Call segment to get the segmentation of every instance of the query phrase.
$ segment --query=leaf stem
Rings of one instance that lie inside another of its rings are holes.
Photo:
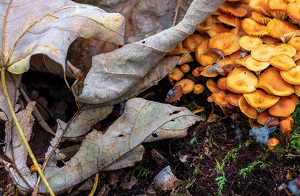
[[[45,185],[50,193],[50,195],[55,196],[55,195],[45,177],[41,170],[41,169],[38,165],[38,163],[27,141],[20,125],[17,118],[11,103],[6,86],[5,75],[6,68],[2,66],[1,69],[1,79],[5,97],[6,99],[11,112],[12,116],[17,128],[20,135],[25,146],[28,151],[29,155],[33,162],[33,163],[37,169],[38,174],[39,174],[43,181],[44,181]]]

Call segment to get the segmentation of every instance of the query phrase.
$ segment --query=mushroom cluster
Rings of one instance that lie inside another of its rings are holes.
[[[299,101],[300,91],[300,30],[299,26],[300,20],[300,0],[286,0],[231,0],[226,2],[214,13],[196,28],[197,32],[178,45],[169,55],[184,55],[183,63],[171,71],[168,76],[172,80],[178,81],[174,85],[180,85],[185,89],[187,84],[191,86],[188,90],[184,90],[184,94],[192,92],[196,87],[193,81],[187,78],[183,79],[184,74],[192,70],[193,77],[203,77],[207,78],[206,86],[212,93],[208,99],[221,107],[225,113],[229,108],[241,113],[248,118],[251,127],[263,126],[280,126],[282,133],[286,135],[286,142],[290,142],[289,134],[292,130],[293,122],[291,115],[294,111]],[[193,56],[197,62],[195,67],[186,65],[192,62]],[[178,77],[174,77],[176,71]]]

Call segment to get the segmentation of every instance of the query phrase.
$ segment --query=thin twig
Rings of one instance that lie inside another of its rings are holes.
[[[46,131],[49,133],[53,135],[55,135],[55,133],[49,126],[45,121],[41,115],[39,111],[36,107],[35,105],[33,109],[33,114],[41,127]],[[24,87],[20,86],[19,89],[22,95],[27,103],[31,102],[31,101],[27,94],[23,88]]]

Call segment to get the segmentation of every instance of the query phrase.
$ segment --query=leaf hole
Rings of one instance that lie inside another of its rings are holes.
[[[180,110],[176,111],[173,112],[169,114],[171,115],[176,114],[180,112]]]
[[[155,139],[156,137],[157,139],[158,135],[157,133],[153,133],[152,135]]]
[[[145,41],[142,41],[142,44],[145,44]]]
[[[56,163],[57,167],[59,167],[60,168],[64,166],[65,165],[63,161],[57,161],[57,165]]]
[[[121,134],[119,135],[117,136],[119,137],[123,137],[125,135]]]

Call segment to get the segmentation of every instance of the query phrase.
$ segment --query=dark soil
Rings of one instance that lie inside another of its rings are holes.
[[[278,186],[300,176],[299,158],[291,159],[283,155],[270,153],[265,145],[258,144],[249,137],[249,127],[246,119],[242,120],[243,124],[236,124],[231,118],[225,117],[220,108],[216,107],[214,113],[219,116],[213,123],[200,122],[190,128],[186,137],[182,139],[167,140],[145,144],[146,151],[143,161],[132,167],[113,172],[105,172],[101,173],[97,191],[98,195],[153,195],[153,181],[156,174],[169,164],[175,176],[182,182],[173,193],[183,194],[188,192],[192,195],[228,195],[285,195],[284,191],[278,191]],[[34,100],[41,101],[40,110],[47,122],[55,128],[55,118],[69,120],[76,110],[76,105],[62,78],[48,74],[42,74],[30,71],[23,76],[23,84],[31,97],[35,96]],[[207,92],[200,96],[189,95],[185,97],[175,105],[192,107],[191,102],[206,108],[201,116],[208,117],[212,109],[210,103],[206,102]],[[148,99],[164,102],[164,97],[171,87],[165,78],[156,86],[141,94]],[[93,182],[94,177],[74,187],[68,195],[88,195],[91,190],[90,186]],[[51,137],[42,130],[37,124],[35,130],[38,136],[39,145],[43,145]],[[4,188],[11,182],[6,171],[0,167],[0,188]],[[262,161],[243,176],[239,174],[241,170],[258,161]],[[102,129],[112,123],[118,115],[110,115],[110,117],[102,123]],[[133,175],[139,180],[130,189],[126,189],[126,182],[130,181]],[[32,145],[33,149],[38,158],[43,152],[42,148]],[[2,121],[0,134],[2,143],[4,134]],[[217,163],[223,166],[218,173],[216,169]],[[224,181],[220,183],[215,179],[223,176]],[[170,195],[170,192],[160,192],[160,194]],[[88,188],[84,188],[85,184],[89,184]],[[65,143],[66,146],[74,143]],[[232,151],[232,155],[226,156]]]

